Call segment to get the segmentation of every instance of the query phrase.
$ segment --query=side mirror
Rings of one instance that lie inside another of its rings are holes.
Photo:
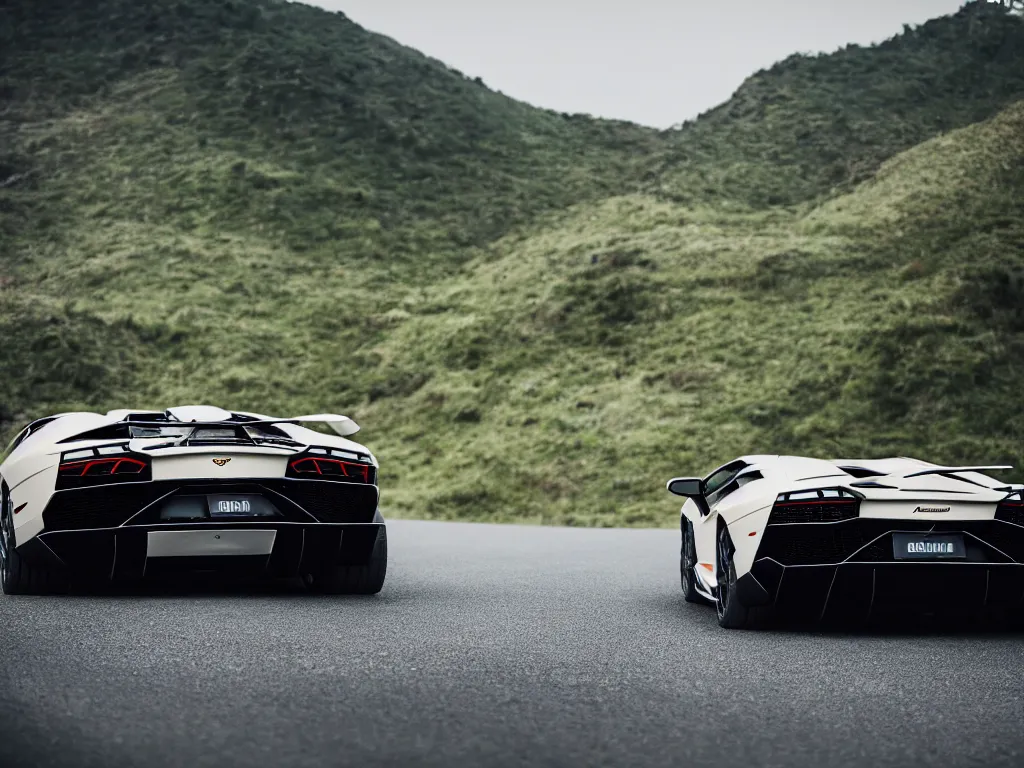
[[[686,497],[700,497],[704,496],[704,481],[700,478],[674,478],[667,483],[667,490],[676,495]]]

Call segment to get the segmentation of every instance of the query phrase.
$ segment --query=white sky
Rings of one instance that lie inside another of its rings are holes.
[[[622,119],[661,128],[678,123],[727,100],[746,77],[796,52],[831,52],[848,43],[871,44],[900,33],[903,23],[915,24],[957,11],[962,0],[632,0],[302,0],[332,10],[340,10],[358,24],[440,60],[472,77],[481,77],[488,86],[520,100],[559,111]]]

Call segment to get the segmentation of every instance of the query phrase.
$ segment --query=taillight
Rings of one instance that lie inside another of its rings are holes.
[[[858,518],[859,512],[860,498],[849,491],[842,489],[823,489],[785,493],[778,496],[770,514],[768,524],[807,523],[824,523],[837,522]]]
[[[996,515],[996,519],[1002,520],[1019,525],[1024,526],[1024,491],[1011,494],[1001,501],[997,508]]]
[[[336,457],[342,451],[325,450],[321,453],[307,453],[294,458],[289,462],[287,476],[311,479],[319,479],[372,484],[375,480],[375,469],[369,458],[347,452],[343,453],[357,460],[344,460]]]
[[[147,463],[133,458],[124,457],[122,458],[108,458],[89,460],[61,464],[58,471],[61,476],[70,477],[78,477],[129,474],[139,474],[145,470]]]
[[[129,453],[126,446],[104,446],[99,448],[84,449],[65,453],[58,468],[57,490],[120,482],[147,481],[152,478],[148,458]]]

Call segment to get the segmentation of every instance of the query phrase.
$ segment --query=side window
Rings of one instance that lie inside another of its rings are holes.
[[[713,503],[720,502],[729,495],[735,492],[750,482],[764,477],[757,469],[747,472],[742,471],[732,479],[724,486],[718,490]]]
[[[23,429],[14,439],[10,444],[8,448],[9,451],[13,451],[18,445],[20,445],[29,434],[31,425]]]
[[[742,461],[737,461],[723,467],[712,474],[705,480],[706,490],[706,498],[708,505],[712,507],[728,495],[738,489],[740,485],[737,481],[737,476],[749,465]]]
[[[32,434],[42,427],[54,420],[57,417],[46,417],[48,418],[39,419],[31,423],[22,430],[14,439],[8,447],[7,452],[8,454],[20,445],[26,439]]]

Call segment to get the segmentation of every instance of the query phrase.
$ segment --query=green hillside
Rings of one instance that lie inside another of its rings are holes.
[[[1024,38],[1021,33],[1021,18],[987,2],[967,4],[957,15],[929,21],[875,47],[850,46],[832,55],[794,56],[748,79],[731,100],[684,127],[671,143],[671,149],[653,165],[654,188],[672,200],[690,203],[708,199],[744,202],[752,206],[793,205],[844,191],[869,178],[884,160],[940,133],[982,120],[1020,98],[1024,90]]]
[[[3,82],[14,113],[5,115],[14,148],[7,170],[44,172],[50,180],[76,183],[73,214],[89,202],[125,217],[148,216],[190,232],[208,227],[260,235],[292,250],[398,261],[439,250],[445,269],[453,267],[452,249],[483,244],[534,213],[620,190],[634,157],[649,153],[657,134],[628,124],[573,120],[508,99],[435,61],[364,30],[341,15],[278,0],[233,1],[181,0],[145,4],[130,0],[67,0],[43,3],[15,0],[3,14]]]
[[[669,521],[672,508],[659,483],[674,474],[705,471],[743,452],[789,452],[853,458],[909,454],[953,463],[1000,462],[1024,464],[1024,419],[1018,407],[1024,370],[1024,220],[1024,101],[989,121],[934,140],[888,162],[874,181],[809,213],[723,214],[707,208],[686,208],[635,194],[578,207],[527,237],[511,237],[425,301],[407,304],[401,324],[378,350],[394,381],[430,374],[417,393],[368,405],[369,420],[385,427],[389,455],[401,457],[395,498],[415,510],[420,487],[443,488],[427,507],[431,515],[485,517],[489,509],[508,508],[542,521],[656,523]]]
[[[940,461],[1024,463],[1024,419],[1018,409],[1024,347],[1024,20],[982,3],[871,48],[790,59],[749,79],[730,102],[674,132],[538,111],[334,14],[281,2],[14,2],[0,13],[0,234],[0,432],[54,411],[201,402],[272,413],[337,410],[356,417],[381,461],[385,511],[393,515],[594,525],[670,523],[675,508],[662,489],[671,474],[704,471],[740,453],[787,451],[828,456],[908,454]]]

